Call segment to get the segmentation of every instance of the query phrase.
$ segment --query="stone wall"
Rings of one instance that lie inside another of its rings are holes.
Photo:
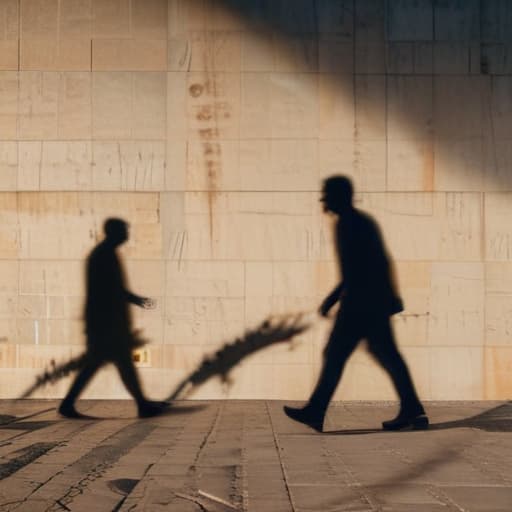
[[[16,397],[52,359],[63,360],[82,351],[83,260],[100,237],[102,221],[112,214],[129,220],[132,238],[123,251],[132,290],[158,298],[154,311],[134,311],[136,322],[151,341],[139,365],[149,395],[165,396],[204,356],[272,314],[314,310],[338,278],[329,219],[322,214],[318,200],[322,178],[340,172],[354,177],[358,206],[376,216],[395,261],[406,310],[394,319],[398,340],[424,399],[494,399],[511,397],[512,389],[512,135],[512,7],[507,0],[251,0],[0,0],[0,397]],[[319,319],[290,352],[286,346],[271,348],[235,369],[231,388],[212,381],[198,390],[194,397],[305,399],[314,384],[330,322]],[[352,358],[337,394],[338,399],[391,399],[395,395],[385,375],[361,349]],[[103,370],[85,396],[111,398],[127,396],[112,368]],[[42,390],[38,396],[61,397],[69,381]]]

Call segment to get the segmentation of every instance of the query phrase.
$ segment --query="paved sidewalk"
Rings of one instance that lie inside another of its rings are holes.
[[[198,401],[178,402],[166,416],[138,421],[132,403],[127,401],[84,401],[79,404],[80,411],[98,417],[93,420],[68,420],[57,418],[54,401],[27,400],[23,401],[0,401],[0,511],[130,511],[223,512],[227,511],[274,512],[394,511],[401,512],[473,511],[511,512],[512,508],[512,402],[444,402],[426,404],[433,427],[428,431],[389,433],[378,430],[381,420],[394,416],[396,405],[382,402],[336,403],[330,407],[325,434],[318,434],[284,416],[281,401]]]

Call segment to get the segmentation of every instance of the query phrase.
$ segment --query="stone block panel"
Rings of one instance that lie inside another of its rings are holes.
[[[168,42],[168,71],[207,72],[211,70],[218,72],[241,72],[241,32],[187,32],[173,35]]]
[[[367,0],[355,3],[354,24],[355,32],[354,36],[357,41],[376,42],[383,42],[385,39],[386,2],[382,0]]]
[[[492,187],[493,180],[490,172],[491,168],[486,153],[485,141],[481,137],[461,138],[436,137],[434,144],[435,165],[434,184],[435,190],[446,191],[480,191],[484,189],[486,182]]]
[[[356,130],[355,137],[359,140],[386,140],[386,79],[384,75],[356,75],[355,80],[355,116]]]
[[[507,0],[489,0],[481,5],[481,15],[482,25],[481,36],[484,41],[500,42],[505,41],[510,41],[512,39],[509,28],[512,22],[512,7]]]
[[[434,22],[435,30],[434,37],[438,40],[474,40],[480,38],[480,12],[478,0],[468,0],[462,3],[455,0],[445,0],[441,2],[435,2],[434,7]]]
[[[316,172],[318,156],[317,140],[278,140],[266,139],[260,140],[254,139],[241,141],[231,140],[208,141],[192,140],[186,142],[186,161],[181,184],[182,189],[193,191],[217,190],[222,191],[286,191],[311,190],[319,186]],[[171,158],[170,174],[176,172]],[[170,144],[180,144],[173,141]]]
[[[386,195],[365,193],[360,195],[360,207],[374,214],[381,227],[391,253],[397,260],[409,260],[480,261],[482,257],[481,237],[483,232],[481,195],[477,193],[391,193]]]
[[[173,233],[167,244],[169,250],[178,245],[179,251],[172,250],[168,257],[190,260],[202,260],[207,253],[214,260],[227,260],[286,261],[291,260],[302,261],[325,256],[326,246],[326,228],[317,229],[321,224],[320,218],[313,208],[313,196],[309,193],[280,194],[276,193],[236,193],[232,194],[211,192],[212,193],[190,193],[185,196],[185,214],[179,226],[171,222],[169,232]],[[304,206],[310,211],[300,211]]]
[[[59,319],[53,319],[47,318],[42,315],[34,318],[17,318],[17,326],[16,341],[20,346],[27,345],[31,347],[43,345],[83,345],[84,341],[83,323],[81,320]],[[50,360],[46,360],[47,365]]]
[[[93,139],[153,139],[164,140],[166,136],[166,94],[167,86],[165,73],[155,72],[97,72],[93,74],[92,91],[92,99]]]
[[[18,70],[19,66],[19,40],[0,40],[0,71],[12,70],[14,71]]]
[[[76,139],[90,139],[92,130],[91,113],[92,104],[91,97],[92,80],[90,73],[61,73],[59,79],[58,114],[58,138],[63,140]]]
[[[353,43],[349,41],[341,34],[327,34],[323,33],[319,35],[318,49],[319,55],[318,60],[319,72],[349,74],[354,71],[354,50]]]
[[[0,191],[13,191],[17,189],[18,161],[18,143],[14,141],[5,141],[0,143]]]
[[[97,71],[165,71],[167,67],[167,43],[165,40],[153,39],[142,40],[128,39],[96,39],[92,41],[92,70]]]
[[[127,38],[131,37],[130,12],[130,8],[131,0],[92,0],[92,34],[93,38],[105,38],[109,39],[122,38]]]
[[[492,75],[510,75],[512,72],[512,44],[508,43],[483,43],[480,50],[482,62],[481,67],[482,72],[486,72]]]
[[[28,71],[89,71],[91,68],[91,41],[86,39],[22,39],[20,42],[20,69]]]
[[[166,166],[166,155],[165,142],[159,141],[93,141],[92,146],[93,157],[92,164],[92,190],[123,191],[158,191],[164,189]]]
[[[512,369],[512,348],[509,346],[500,346],[496,347],[490,346],[484,348],[485,366],[485,379],[484,398],[496,400],[508,400],[512,391],[510,376]]]
[[[355,116],[354,95],[352,85],[347,83],[342,90],[339,83],[339,77],[331,73],[319,74],[319,137],[322,139],[341,139],[352,140],[355,134]]]
[[[13,343],[2,343],[0,346],[0,368],[4,369],[5,368],[17,368],[17,345]]]
[[[0,6],[0,40],[5,41],[9,40],[14,41],[19,38],[19,0],[4,0]]]
[[[24,193],[8,193],[0,194],[4,216],[3,226],[0,230],[0,253],[3,258],[17,257],[24,260],[43,259],[83,259],[101,237],[103,223],[106,218],[112,216],[122,217],[134,226],[130,241],[122,250],[128,258],[143,259],[156,259],[161,257],[162,251],[161,230],[158,220],[158,211],[159,199],[157,194],[129,193],[122,194],[94,193]]]
[[[57,191],[70,190],[82,191],[91,189],[92,179],[91,172],[92,150],[90,141],[78,141],[68,142],[60,141],[28,142],[24,141],[19,143],[19,165],[17,177],[17,190],[30,191],[28,190],[38,191],[53,190]]]
[[[20,295],[33,296],[46,296],[66,298],[71,297],[81,297],[85,296],[85,276],[84,271],[85,260],[79,260],[65,261],[57,260],[50,260],[46,261],[19,261],[19,291]]]
[[[0,258],[5,259],[17,259],[19,252],[20,240],[19,227],[17,218],[18,200],[17,194],[12,192],[5,192],[0,194],[0,208],[2,212],[2,222],[0,226]]]
[[[428,41],[433,39],[433,19],[434,13],[432,0],[422,0],[414,2],[400,0],[388,3],[387,18],[387,38],[391,41],[409,41],[426,40]]]
[[[435,400],[465,400],[469,399],[476,400],[484,398],[484,352],[482,347],[431,347],[429,353],[431,394],[430,399]]]
[[[432,136],[432,128],[433,94],[431,77],[407,76],[392,76],[387,78],[387,140],[422,139],[427,139]]]
[[[486,322],[485,343],[489,346],[508,346],[512,344],[512,265],[508,262],[487,262],[485,265],[485,318]]]
[[[280,39],[278,35],[274,37],[276,42],[274,46],[274,68],[276,72],[293,73],[315,73],[319,71],[319,41],[316,34],[311,34],[293,35],[289,34],[284,38]]]
[[[423,42],[391,42],[387,44],[386,69],[388,75],[400,74],[405,75],[428,75],[433,73],[433,42],[421,41]]]
[[[491,135],[497,139],[509,139],[512,126],[512,76],[498,76],[492,78],[492,94],[490,98],[490,114],[492,117],[492,124],[493,131]]]
[[[435,155],[434,144],[431,138],[425,139],[401,140],[388,140],[387,147],[387,191],[420,191],[424,192],[433,190],[435,180],[437,176],[435,165]]]
[[[244,266],[242,262],[232,261],[221,262],[207,261],[187,261],[179,262],[169,261],[167,267],[166,296],[171,297],[213,297],[242,298],[244,291]]]
[[[244,72],[265,72],[269,73],[275,71],[274,48],[275,42],[271,31],[267,29],[259,31],[245,31],[240,34],[240,69]],[[170,56],[172,52],[171,46],[169,52]]]
[[[510,213],[511,205],[510,201],[511,197],[509,193],[487,193],[485,196],[485,208],[484,212],[485,218],[485,261],[509,261],[512,257],[512,236],[510,232]]]
[[[27,71],[20,73],[19,94],[19,135],[21,139],[56,139],[58,136],[58,96],[60,77],[58,73],[52,72]]]
[[[76,350],[65,344],[57,345],[43,345],[33,346],[22,344],[18,345],[18,364],[20,368],[26,368],[42,370],[43,369],[48,368],[49,361],[53,359],[57,362],[62,362],[69,359],[75,355]],[[30,381],[26,381],[25,383],[27,386]]]
[[[52,72],[26,71],[19,74],[19,109],[20,113],[18,123],[19,138],[23,140],[68,139],[80,139],[91,138],[91,75],[84,72],[68,72],[62,73]]]
[[[485,133],[490,133],[489,116],[488,117],[490,92],[490,82],[488,77],[482,76],[436,76],[434,82],[434,127],[436,134],[440,139],[467,138],[481,137]]]
[[[316,165],[316,141],[281,141],[264,139],[240,140],[239,148],[240,190],[276,190],[288,188],[310,190],[315,177],[315,173],[311,171]],[[283,154],[289,154],[288,158],[282,159]],[[303,159],[297,155],[302,154]]]
[[[153,39],[166,40],[168,35],[168,0],[131,0],[131,27],[133,37],[137,39]]]
[[[309,74],[265,73],[243,73],[241,87],[240,138],[267,138],[270,134],[271,138],[312,138],[318,136],[318,76]]]
[[[353,181],[356,193],[371,192],[381,192],[386,190],[386,183],[387,149],[385,140],[362,140],[357,138],[353,140],[319,140],[319,176],[320,180],[324,179],[333,174],[341,173],[350,177]]]
[[[428,344],[442,346],[453,346],[457,345],[474,346],[482,346],[484,342],[484,268],[482,263],[436,263],[432,263],[432,278],[430,298],[430,309],[428,331]]]
[[[356,41],[354,48],[354,67],[356,75],[383,75],[386,71],[386,46],[380,42],[362,41]]]
[[[18,136],[18,125],[20,121],[18,118],[19,112],[19,74],[15,71],[0,71],[0,130],[2,134],[2,140],[16,140]]]
[[[57,37],[59,22],[59,0],[21,0],[20,7],[20,35],[22,39],[44,39]]]
[[[440,75],[444,77],[451,75],[466,75],[480,74],[482,66],[481,55],[481,48],[480,43],[476,42],[444,41],[436,41],[433,45],[433,71],[435,75]]]
[[[395,265],[395,274],[399,292],[404,304],[404,311],[393,317],[393,323],[397,338],[400,344],[407,346],[424,346],[428,344],[429,323],[431,311],[432,263],[417,261],[398,261]]]
[[[213,296],[207,294],[211,291],[207,289],[203,296],[171,297],[167,298],[166,303],[164,333],[164,343],[171,344],[182,344],[186,342],[193,346],[207,346],[206,350],[218,349],[225,343],[234,341],[238,336],[242,336],[247,326],[244,321],[244,300],[240,297]],[[179,289],[178,281],[168,275],[168,286],[173,288],[173,282],[176,286],[176,294]]]
[[[234,138],[234,134],[238,129],[238,100],[239,94],[238,75],[186,73],[168,73],[168,135],[170,139],[198,138],[206,141],[219,138]]]

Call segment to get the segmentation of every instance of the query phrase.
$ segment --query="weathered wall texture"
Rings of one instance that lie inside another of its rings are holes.
[[[51,358],[62,360],[82,350],[83,261],[101,235],[101,223],[111,214],[130,221],[132,238],[124,253],[133,290],[159,299],[156,311],[135,311],[135,318],[152,342],[140,371],[150,396],[163,396],[209,352],[274,313],[314,310],[337,279],[329,221],[321,212],[317,194],[323,177],[338,171],[354,177],[360,207],[372,213],[381,224],[390,251],[395,258],[406,311],[394,319],[399,341],[424,399],[507,398],[512,394],[512,4],[507,0],[245,0],[0,0],[0,397],[16,397]],[[305,399],[314,384],[329,323],[319,320],[292,352],[283,347],[268,350],[237,369],[227,396],[218,382],[202,387],[196,397]],[[388,379],[361,349],[350,362],[336,398],[387,399],[395,397]],[[104,369],[85,396],[126,397],[115,372]],[[39,396],[62,396],[68,381],[44,390]]]

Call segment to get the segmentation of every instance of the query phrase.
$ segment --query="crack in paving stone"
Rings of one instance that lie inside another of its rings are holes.
[[[14,457],[7,462],[0,464],[0,480],[4,479],[31,463],[59,444],[54,442],[52,443],[35,443],[14,452],[14,454],[20,454]]]

